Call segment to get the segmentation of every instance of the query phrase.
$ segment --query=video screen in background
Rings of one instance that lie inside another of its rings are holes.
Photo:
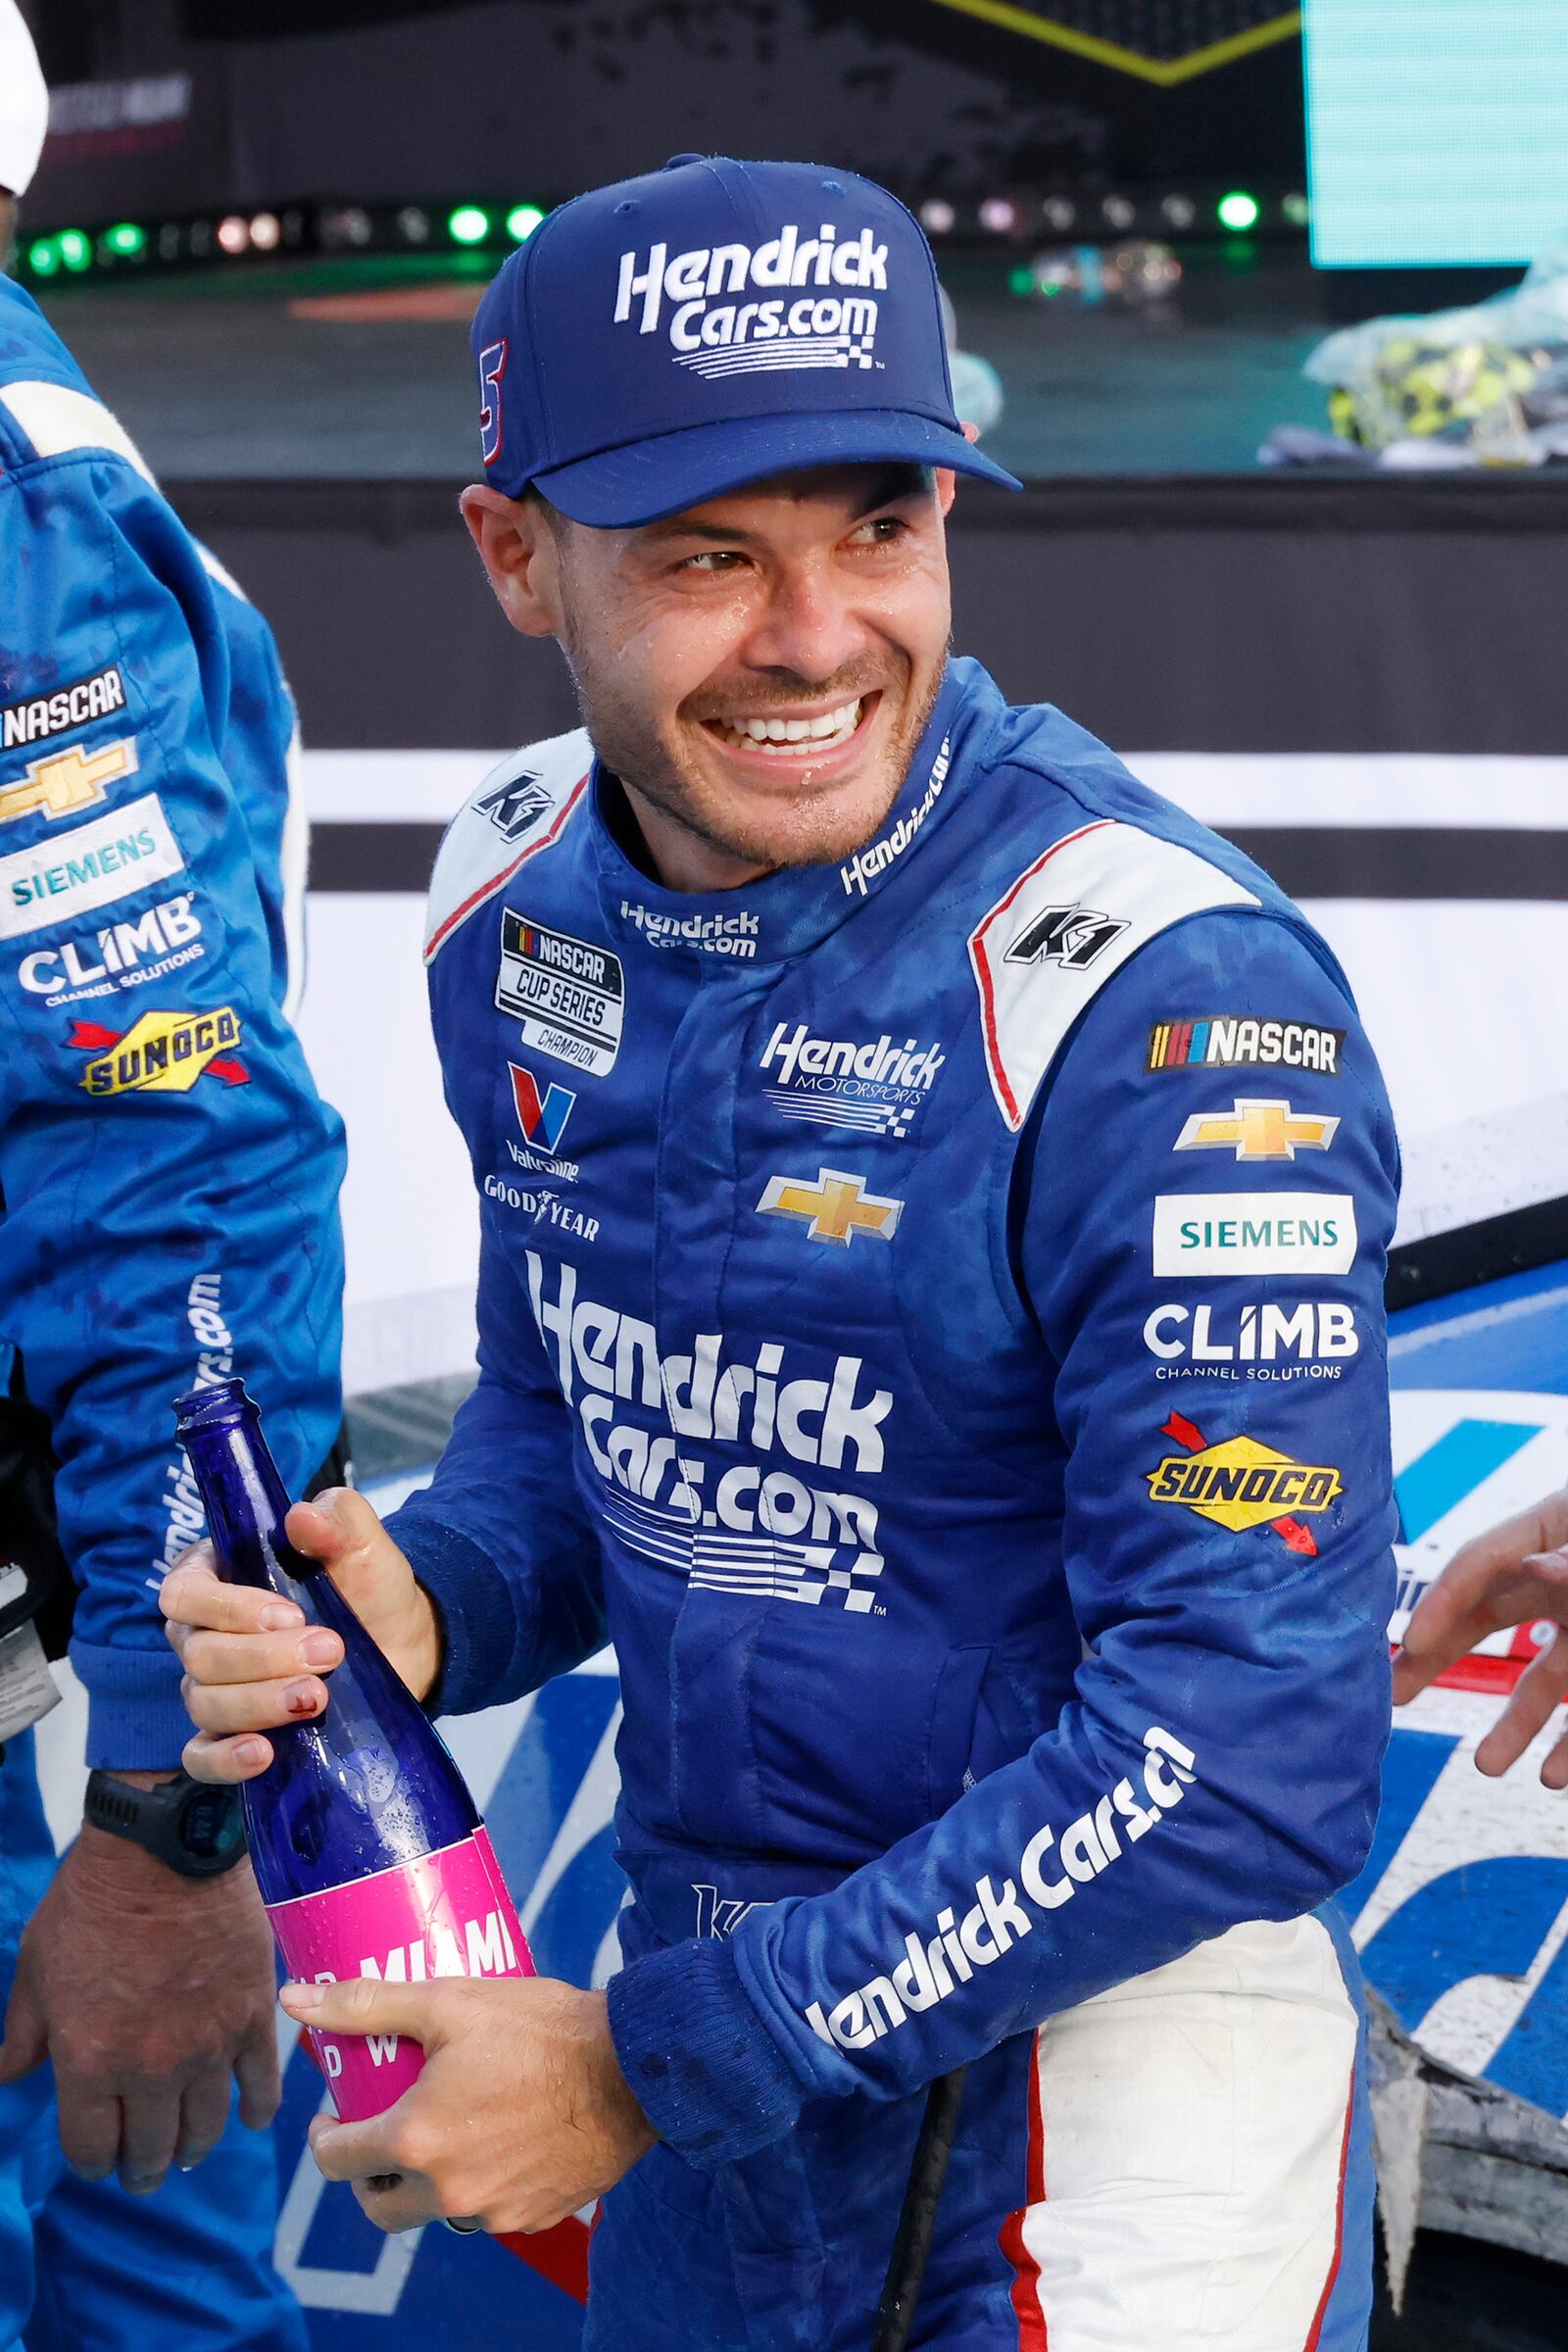
[[[1568,0],[1305,0],[1303,13],[1313,260],[1318,268],[1523,266],[1558,239],[1568,243]]]

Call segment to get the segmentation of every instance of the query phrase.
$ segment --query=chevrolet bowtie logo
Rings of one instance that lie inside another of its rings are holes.
[[[858,1232],[891,1241],[905,1203],[900,1200],[864,1193],[860,1177],[823,1167],[815,1184],[783,1177],[771,1177],[758,1207],[760,1212],[807,1219],[809,1240],[847,1247]]]
[[[1327,1151],[1340,1123],[1339,1115],[1295,1114],[1289,1101],[1269,1099],[1237,1099],[1230,1114],[1200,1113],[1189,1116],[1173,1148],[1179,1150],[1230,1149],[1239,1161],[1294,1160],[1298,1150]]]
[[[106,785],[136,770],[138,765],[135,739],[121,739],[90,754],[75,746],[26,764],[26,781],[0,790],[0,822],[10,821],[39,810],[51,819],[59,819],[106,798]]]

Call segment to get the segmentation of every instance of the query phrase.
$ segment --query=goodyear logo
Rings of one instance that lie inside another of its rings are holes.
[[[1200,1431],[1181,1414],[1171,1414],[1162,1431],[1184,1450],[1166,1455],[1153,1471],[1145,1474],[1152,1501],[1181,1506],[1235,1533],[1269,1526],[1291,1548],[1312,1557],[1317,1545],[1297,1515],[1326,1511],[1345,1490],[1337,1467],[1303,1463],[1246,1435],[1206,1444]]]
[[[230,1006],[201,1012],[147,1011],[126,1032],[119,1033],[88,1022],[74,1022],[69,1043],[73,1049],[95,1053],[79,1083],[93,1097],[110,1097],[132,1092],[186,1093],[207,1073],[230,1086],[248,1083],[249,1073],[229,1051],[240,1043],[241,1021]]]

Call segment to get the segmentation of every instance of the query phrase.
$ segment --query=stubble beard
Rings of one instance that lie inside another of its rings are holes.
[[[864,847],[880,829],[900,792],[940,693],[945,665],[939,664],[922,692],[911,696],[906,678],[897,732],[884,756],[886,773],[870,807],[858,791],[854,808],[836,810],[832,797],[805,788],[796,799],[769,796],[766,807],[750,813],[739,792],[721,810],[713,806],[707,780],[688,771],[669,745],[617,696],[612,677],[602,677],[586,655],[580,632],[569,621],[559,639],[570,672],[584,725],[604,766],[699,844],[728,858],[769,870],[838,861]],[[833,682],[832,691],[849,701],[860,690],[853,677]],[[766,714],[766,698],[759,698],[758,715]],[[798,696],[822,690],[803,683]],[[885,673],[874,683],[886,687]]]

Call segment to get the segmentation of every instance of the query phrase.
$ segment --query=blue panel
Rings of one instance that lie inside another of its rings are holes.
[[[1436,2001],[1456,1985],[1479,1975],[1526,1976],[1568,1895],[1568,1861],[1511,1857],[1489,1859],[1442,1875],[1409,1898],[1378,1931],[1361,1952],[1367,1981],[1381,1992],[1407,2030],[1415,2030]]]
[[[1423,1803],[1458,1742],[1458,1736],[1403,1729],[1396,1723],[1384,1762],[1381,1807],[1371,1853],[1361,1873],[1337,1898],[1339,1909],[1352,1925],[1396,1854]]]
[[[1390,1375],[1395,1388],[1517,1390],[1535,1393],[1568,1394],[1568,1267],[1560,1262],[1399,1310],[1390,1318]]]
[[[618,1681],[612,1676],[575,1674],[558,1679],[542,1689],[486,1808],[486,1825],[510,1888],[520,1902],[534,1883],[602,1739],[619,1695]]]
[[[1488,2080],[1559,2117],[1568,2116],[1568,1949],[1566,1945],[1557,1955],[1521,2016],[1486,2070]]]
[[[1499,1423],[1463,1418],[1404,1469],[1395,1481],[1403,1542],[1413,1544],[1535,1437],[1543,1424],[1511,1422]]]

